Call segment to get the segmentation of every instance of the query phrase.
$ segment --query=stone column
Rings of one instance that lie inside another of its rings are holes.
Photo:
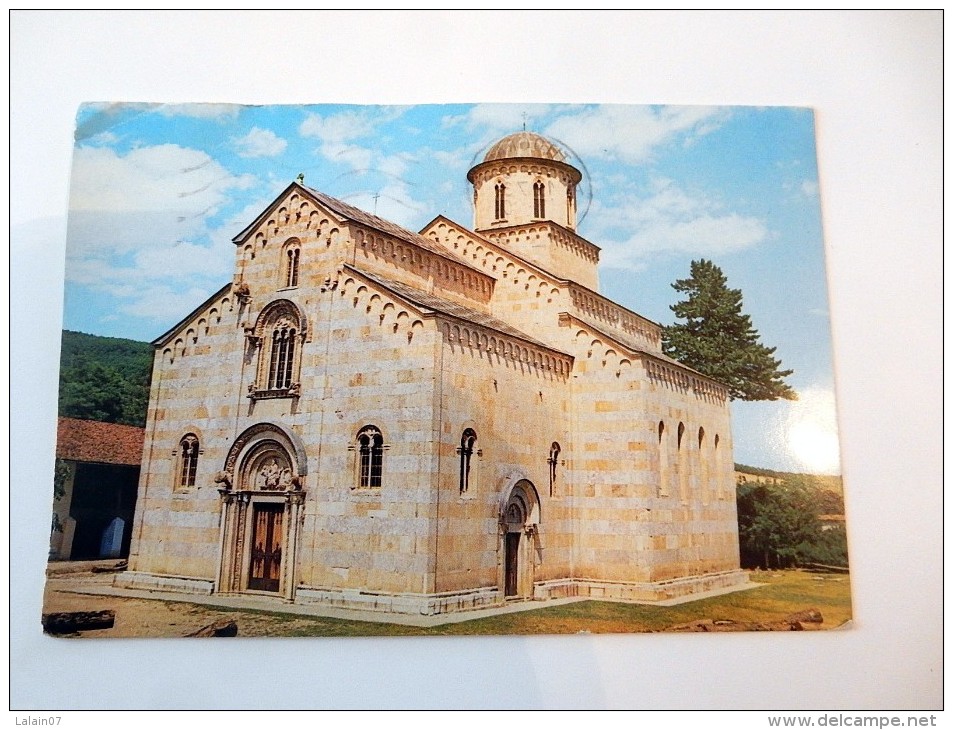
[[[226,488],[218,489],[220,494],[221,504],[219,549],[218,567],[214,589],[215,592],[229,592],[231,588],[231,582],[229,578],[231,574],[231,566],[234,556],[232,547],[234,543],[234,510],[235,494]]]
[[[304,492],[298,491],[292,491],[287,494],[285,541],[285,552],[283,558],[282,571],[283,599],[293,603],[295,596],[295,590],[298,547],[303,516]]]

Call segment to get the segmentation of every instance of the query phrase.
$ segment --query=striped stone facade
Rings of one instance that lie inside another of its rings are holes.
[[[129,570],[116,581],[135,588],[270,595],[279,600],[390,612],[435,613],[487,606],[517,599],[580,596],[625,600],[658,600],[744,583],[739,566],[731,433],[726,389],[662,355],[659,326],[597,293],[598,248],[572,231],[574,208],[540,222],[527,213],[551,192],[547,169],[559,183],[547,205],[573,205],[578,174],[548,146],[531,139],[530,152],[545,155],[532,164],[501,164],[510,149],[527,153],[522,139],[510,139],[469,176],[488,190],[495,184],[536,198],[510,201],[510,209],[531,219],[483,220],[497,212],[479,201],[474,231],[440,216],[416,234],[294,182],[236,238],[235,278],[158,340]],[[531,177],[507,187],[507,174]]]

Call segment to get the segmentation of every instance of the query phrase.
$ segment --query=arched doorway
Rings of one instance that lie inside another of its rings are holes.
[[[532,596],[536,558],[538,551],[539,500],[535,488],[532,483],[525,479],[518,479],[506,493],[505,500],[501,505],[500,525],[501,543],[501,585],[503,596],[507,599]]]
[[[260,424],[245,431],[234,443],[226,460],[226,469],[218,475],[222,504],[222,537],[221,560],[217,590],[225,592],[262,591],[293,600],[295,559],[304,500],[303,479],[306,462],[302,445],[293,433],[274,424]]]

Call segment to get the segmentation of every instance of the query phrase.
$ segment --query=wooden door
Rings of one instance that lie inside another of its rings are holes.
[[[504,596],[515,596],[518,592],[518,553],[520,544],[521,532],[508,532],[505,536],[505,579]]]
[[[279,592],[282,551],[284,504],[254,504],[252,548],[248,589]]]

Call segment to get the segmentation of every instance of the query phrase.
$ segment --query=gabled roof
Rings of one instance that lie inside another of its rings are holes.
[[[345,267],[381,286],[421,309],[445,315],[464,322],[468,322],[486,328],[562,355],[567,357],[571,356],[549,345],[538,340],[497,318],[407,285],[369,272],[358,267],[347,264]]]
[[[62,417],[58,419],[58,429],[56,451],[56,458],[74,461],[136,466],[140,465],[142,456],[144,437],[144,429],[140,427]]]
[[[149,343],[156,347],[160,347],[164,345],[179,331],[201,311],[208,306],[214,301],[225,294],[233,286],[230,281],[196,307],[190,313],[180,320],[171,328]]]
[[[727,386],[713,377],[706,375],[660,352],[647,349],[642,345],[622,340],[618,334],[609,332],[571,313],[560,313],[560,322],[565,318],[574,320],[583,326],[622,349],[626,349],[633,355],[643,356],[678,369],[693,376],[707,381],[727,390]]]
[[[486,274],[466,261],[434,243],[425,237],[360,209],[307,186],[292,182],[257,218],[231,240],[237,244],[243,241],[275,208],[292,190],[296,189],[339,216],[415,245],[441,257],[455,262],[485,276]]]

